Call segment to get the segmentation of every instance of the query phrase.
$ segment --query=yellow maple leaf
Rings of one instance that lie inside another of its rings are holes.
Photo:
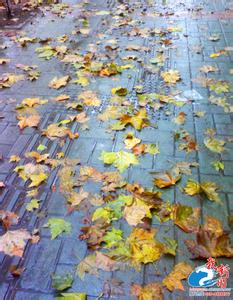
[[[56,89],[58,89],[62,87],[66,86],[70,78],[68,74],[67,76],[59,77],[61,78],[55,77],[50,81],[50,82],[48,86],[51,88]]]
[[[166,71],[167,72],[162,72],[161,75],[163,79],[166,83],[169,83],[174,84],[181,79],[180,76],[180,75],[179,71],[175,70],[171,70],[173,69]]]
[[[181,262],[174,266],[174,267],[171,273],[167,276],[165,278],[162,283],[171,291],[172,291],[175,289],[184,290],[184,288],[181,280],[186,279],[192,271],[192,267],[188,264],[185,262]]]

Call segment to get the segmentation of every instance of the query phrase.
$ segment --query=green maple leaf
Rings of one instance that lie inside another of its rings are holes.
[[[73,280],[73,276],[70,274],[66,274],[65,276],[55,275],[52,276],[52,287],[59,291],[62,291],[72,286]]]
[[[92,219],[92,221],[96,221],[95,220],[103,218],[103,219],[107,220],[108,223],[110,223],[114,216],[114,213],[110,208],[106,207],[104,208],[97,208],[93,214]]]
[[[38,209],[39,208],[39,204],[40,200],[34,199],[33,199],[27,204],[26,209],[26,210],[31,212],[32,211],[35,209]]]
[[[50,218],[46,224],[45,223],[44,227],[49,227],[50,229],[51,234],[51,238],[52,240],[56,238],[58,236],[64,232],[65,233],[69,234],[71,231],[71,224],[60,218]]]
[[[214,167],[216,171],[221,171],[219,170],[223,171],[224,169],[224,163],[220,161],[214,161],[211,163],[213,167]]]
[[[94,212],[92,218],[93,222],[94,221],[101,218],[106,219],[109,224],[112,220],[117,220],[121,218],[122,216],[122,207],[127,204],[128,205],[130,205],[132,203],[133,199],[133,197],[128,195],[119,195],[119,197],[115,200],[108,203],[105,207],[97,208]]]
[[[134,154],[123,151],[115,152],[109,152],[103,151],[101,154],[101,155],[100,159],[104,161],[105,164],[113,164],[121,173],[125,171],[131,164],[137,164],[139,163],[138,160]]]
[[[225,149],[224,150],[225,141],[223,140],[221,140],[213,138],[208,138],[204,140],[204,143],[207,148],[211,151],[217,153],[222,153]]]
[[[55,299],[59,300],[86,300],[86,294],[82,293],[78,293],[74,292],[75,293],[61,293],[61,295]]]
[[[110,248],[115,245],[122,240],[122,234],[123,232],[119,229],[117,229],[113,227],[111,231],[108,231],[106,235],[104,236],[103,240],[106,244],[106,248]]]

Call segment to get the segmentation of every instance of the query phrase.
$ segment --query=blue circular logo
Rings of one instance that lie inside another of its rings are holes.
[[[203,265],[196,268],[195,269],[189,276],[188,279],[188,284],[192,287],[209,287],[213,286],[218,283],[217,273],[215,270],[206,268],[206,265]]]

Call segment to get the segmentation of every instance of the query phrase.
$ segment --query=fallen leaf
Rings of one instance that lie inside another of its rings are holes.
[[[39,206],[40,200],[34,199],[33,199],[27,204],[26,209],[27,211],[32,212],[34,210],[39,208]]]
[[[77,133],[74,134],[70,129],[64,126],[59,126],[58,124],[54,123],[55,124],[50,124],[47,128],[47,129],[43,131],[43,135],[46,135],[49,139],[53,140],[57,138],[63,138],[67,136],[71,139],[74,139],[79,137],[79,134]]]
[[[4,234],[5,235],[0,236],[0,252],[4,252],[6,255],[13,256],[17,256],[22,257],[24,252],[24,249],[28,240],[32,238],[29,232],[23,229],[18,229],[20,230],[8,231]]]
[[[71,231],[71,224],[63,219],[59,218],[50,218],[46,224],[45,223],[44,227],[49,227],[50,229],[51,234],[51,238],[52,240],[56,238],[56,237],[60,235],[64,232],[64,233],[69,234]]]
[[[70,99],[70,96],[63,94],[61,95],[60,95],[54,98],[55,101],[59,102],[66,101]]]
[[[101,269],[105,271],[113,271],[117,269],[116,262],[116,261],[110,258],[106,255],[101,253],[102,252],[96,251],[96,264],[97,268]]]
[[[82,279],[80,280],[84,280],[85,274],[86,273],[92,274],[93,275],[98,276],[98,269],[96,265],[96,255],[89,255],[85,257],[84,260],[81,261],[77,267],[76,272],[76,274]]]
[[[145,109],[141,109],[141,110],[136,113],[136,114],[132,116],[128,115],[124,115],[119,118],[121,124],[122,124],[125,126],[129,124],[133,126],[135,129],[140,130],[143,128],[148,126],[149,124],[148,117],[147,113]]]
[[[220,140],[215,138],[206,138],[204,141],[205,146],[211,151],[217,153],[221,153],[225,150],[224,145],[225,145],[225,141],[224,140]]]
[[[18,215],[10,211],[6,211],[0,210],[0,224],[2,223],[4,228],[7,230],[9,229],[11,225],[16,225],[18,223],[19,219]]]
[[[9,162],[16,162],[20,161],[20,157],[16,155],[11,155]]]
[[[117,88],[112,88],[112,94],[115,94],[119,96],[126,96],[128,92],[127,88],[121,87],[115,87]]]
[[[134,228],[127,240],[127,241],[130,245],[131,251],[131,258],[133,266],[137,268],[139,268],[141,263],[145,264],[154,262],[158,260],[160,258],[164,251],[164,245],[161,243],[155,240],[154,237],[157,231],[154,229],[149,230],[145,230],[141,228]]]
[[[140,284],[133,284],[131,287],[131,293],[132,295],[137,297],[138,300],[162,300],[164,299],[162,291],[162,284],[157,282],[155,282],[144,286],[138,285]]]
[[[180,169],[176,167],[173,167],[173,168],[167,171],[161,172],[151,172],[154,176],[154,183],[157,187],[162,188],[170,187],[171,186],[176,184],[181,178]]]
[[[25,106],[32,107],[36,105],[42,105],[47,103],[49,101],[47,100],[43,100],[39,98],[26,98],[21,102],[21,106]]]
[[[202,72],[206,73],[213,72],[217,72],[218,70],[218,68],[214,66],[209,65],[205,65],[201,67],[200,70]]]
[[[3,88],[9,88],[13,85],[19,81],[21,81],[25,79],[24,75],[18,75],[11,73],[5,73],[7,74],[2,74],[2,76],[0,78],[0,89]]]
[[[203,193],[209,200],[220,203],[221,201],[221,200],[217,192],[217,191],[220,187],[214,182],[209,181],[203,182],[200,185],[199,183],[194,181],[194,180],[189,179],[186,185],[187,186],[183,189],[185,193],[191,196]]]
[[[79,100],[83,101],[84,104],[88,106],[98,106],[96,107],[100,106],[101,102],[101,101],[98,97],[96,93],[92,91],[85,91],[81,93],[78,97]]]
[[[180,112],[177,117],[173,119],[173,122],[179,125],[183,125],[185,123],[186,119],[186,113],[182,112]]]
[[[83,190],[83,188],[81,188],[79,192],[80,193],[74,192],[72,192],[70,198],[69,196],[68,202],[71,206],[72,207],[78,206],[81,202],[89,197],[89,193]]]
[[[85,293],[71,292],[69,293],[63,293],[59,294],[59,297],[58,295],[57,300],[84,300],[88,299],[85,297],[87,297]]]
[[[21,116],[17,116],[18,121],[19,119],[18,126],[21,128],[19,129],[23,129],[27,127],[38,127],[38,125],[40,121],[40,116],[38,115],[30,115],[32,116],[25,117]]]
[[[134,165],[139,163],[135,155],[134,154],[123,151],[115,152],[110,152],[102,151],[100,159],[106,164],[113,164],[120,172],[121,173],[125,171],[131,164]]]
[[[194,258],[198,258],[221,257],[233,257],[233,247],[230,241],[229,234],[223,231],[223,226],[219,220],[212,217],[206,216],[205,220],[205,224],[200,226],[199,230],[196,235],[196,241],[192,240],[185,240],[185,243],[188,249],[192,254]]]
[[[50,81],[50,82],[48,86],[51,88],[56,89],[58,89],[62,87],[66,86],[70,78],[68,74],[67,76],[59,77],[61,78],[55,77]]]
[[[176,264],[173,269],[171,273],[167,276],[165,278],[162,282],[168,289],[168,290],[172,292],[175,288],[176,289],[184,291],[184,286],[183,288],[182,280],[187,279],[192,270],[191,266],[185,262],[181,262],[177,264]]]
[[[108,236],[106,236],[107,228],[108,230],[109,224],[103,219],[99,219],[93,225],[86,227],[82,227],[81,230],[82,233],[79,235],[79,239],[81,240],[85,240],[87,241],[87,245],[89,249],[95,250],[99,248],[100,248],[101,243],[106,242],[108,242]]]
[[[125,145],[125,148],[128,149],[132,149],[133,147],[141,142],[141,140],[135,137],[134,137],[133,133],[130,132],[128,133],[127,134],[124,141]]]
[[[171,70],[164,72],[161,73],[161,75],[163,79],[166,83],[174,84],[181,79],[180,77],[180,73],[176,70],[172,70],[171,68]]]
[[[175,210],[173,211],[174,217],[174,224],[175,224],[181,228],[184,231],[188,233],[191,232],[197,232],[199,229],[200,209],[201,208],[193,208],[189,206],[183,205],[179,204],[175,204],[173,209]]]
[[[61,275],[63,276],[57,275],[52,275],[52,288],[56,289],[58,291],[62,291],[67,289],[71,287],[74,279],[73,280],[73,276],[71,274],[67,274],[65,275]]]
[[[223,162],[221,161],[214,161],[211,163],[215,170],[219,172],[219,171],[223,171],[225,166]]]

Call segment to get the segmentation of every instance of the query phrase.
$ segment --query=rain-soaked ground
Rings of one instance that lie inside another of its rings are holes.
[[[210,257],[216,258],[215,267],[230,265],[225,274],[217,267],[219,283],[228,281],[227,288],[232,287],[233,251],[229,238],[232,226],[233,196],[233,138],[232,117],[233,1],[87,1],[70,1],[40,7],[37,16],[20,26],[21,19],[15,21],[17,26],[7,26],[0,31],[0,268],[0,299],[63,299],[173,299],[190,299],[187,278],[194,268],[205,264]]]

